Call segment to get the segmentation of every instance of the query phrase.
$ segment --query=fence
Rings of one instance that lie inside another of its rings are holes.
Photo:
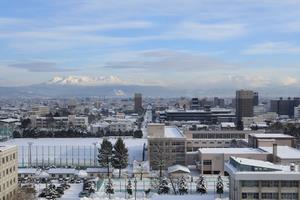
[[[28,145],[18,146],[18,157],[19,155],[18,162],[20,167],[47,167],[51,166],[62,167],[68,166],[77,167],[94,167],[98,165],[97,157],[98,153],[96,145],[97,144],[87,145],[33,145],[30,142]]]

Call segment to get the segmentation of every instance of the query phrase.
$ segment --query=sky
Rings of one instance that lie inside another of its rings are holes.
[[[0,86],[15,86],[36,84],[46,82],[56,76],[115,77],[118,81],[122,80],[125,84],[158,85],[185,89],[228,89],[247,88],[267,91],[273,93],[288,90],[295,92],[299,89],[300,75],[300,1],[296,0],[153,0],[87,0],[0,0]]]

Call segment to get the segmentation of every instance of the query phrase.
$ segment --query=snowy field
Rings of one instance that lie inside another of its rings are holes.
[[[32,138],[18,138],[3,142],[3,144],[10,145],[18,145],[18,157],[19,167],[36,166],[48,166],[52,165],[59,166],[93,166],[97,165],[97,158],[98,148],[102,142],[102,138],[40,138],[36,139]],[[129,163],[131,163],[135,160],[142,160],[143,145],[148,143],[146,139],[124,138],[125,143],[129,150]],[[114,144],[117,138],[110,138],[109,140]]]

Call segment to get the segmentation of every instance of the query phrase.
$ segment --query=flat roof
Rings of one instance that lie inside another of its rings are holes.
[[[199,151],[204,154],[252,154],[265,153],[266,155],[266,152],[258,148],[199,148]]]
[[[280,138],[294,138],[293,136],[285,134],[277,133],[253,133],[254,134],[249,134],[252,136],[257,138],[266,139],[270,139],[275,138],[273,139]]]
[[[18,122],[21,120],[13,118],[8,118],[6,119],[1,119],[0,122],[7,123],[11,123]]]
[[[287,146],[277,146],[277,156],[282,159],[300,159],[300,150]],[[273,152],[273,147],[260,147],[260,149],[261,149],[272,154]]]
[[[0,152],[3,151],[13,148],[17,147],[14,145],[0,145]]]
[[[184,138],[184,136],[178,127],[172,126],[165,126],[164,129],[164,137],[167,138]]]

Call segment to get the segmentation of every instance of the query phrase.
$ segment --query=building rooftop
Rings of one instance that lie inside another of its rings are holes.
[[[260,149],[256,148],[200,148],[199,151],[204,154],[252,154],[263,153],[267,154],[266,152]]]
[[[7,150],[11,148],[15,148],[17,146],[13,145],[0,145],[0,152],[3,151]]]
[[[300,150],[287,146],[277,146],[277,156],[282,159],[300,159]],[[273,147],[261,147],[259,148],[271,154],[273,153]]]
[[[184,138],[184,135],[183,134],[178,127],[172,126],[165,126],[164,131],[164,137],[167,138]]]
[[[261,139],[271,139],[275,138],[274,139],[278,138],[278,139],[282,138],[286,138],[290,139],[295,137],[289,135],[277,133],[260,133],[258,134],[250,134],[251,136]]]

